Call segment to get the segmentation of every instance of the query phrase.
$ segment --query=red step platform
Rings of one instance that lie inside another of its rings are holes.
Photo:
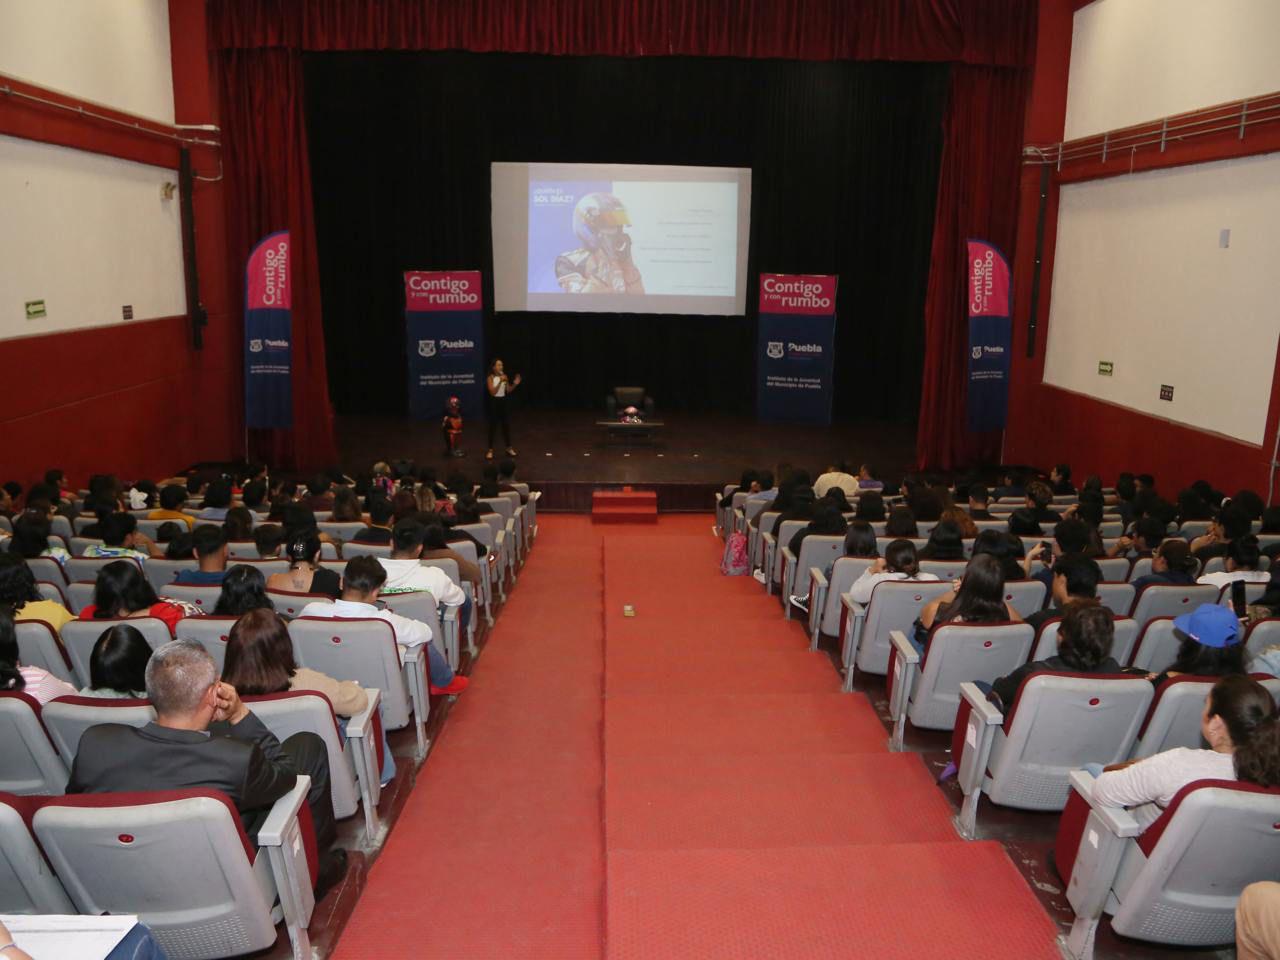
[[[591,516],[593,523],[656,523],[658,514],[657,509],[657,494],[653,491],[634,491],[627,485],[620,490],[597,490],[593,492]]]

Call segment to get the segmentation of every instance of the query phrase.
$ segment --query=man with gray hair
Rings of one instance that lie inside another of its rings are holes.
[[[225,793],[239,812],[247,834],[254,837],[275,801],[293,788],[300,773],[312,777],[308,800],[321,857],[318,891],[326,888],[345,874],[346,852],[332,846],[336,837],[326,747],[320,736],[303,731],[280,742],[241,700],[234,687],[219,680],[215,661],[197,641],[186,639],[167,642],[153,653],[145,670],[146,693],[158,716],[141,729],[121,724],[102,724],[87,729],[81,739],[66,790],[67,794],[210,788]]]

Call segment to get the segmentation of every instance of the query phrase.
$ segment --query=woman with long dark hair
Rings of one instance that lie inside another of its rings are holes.
[[[950,520],[942,520],[935,525],[924,548],[919,552],[920,559],[942,561],[958,561],[964,559],[964,549],[962,533],[958,525]]]
[[[920,571],[915,547],[908,539],[894,539],[886,548],[884,557],[877,559],[853,584],[851,590],[852,599],[857,603],[866,604],[870,602],[873,588],[881,582],[910,580],[936,582],[939,578],[934,574]]]
[[[180,619],[197,612],[184,605],[159,598],[136,562],[129,560],[118,560],[107,564],[99,570],[95,585],[93,603],[83,608],[79,616],[79,620],[95,620],[151,617],[162,620],[173,634]]]
[[[961,578],[955,582],[953,591],[927,604],[922,608],[915,636],[916,645],[923,650],[923,641],[934,626],[946,623],[969,623],[973,624],[1015,622],[1021,622],[1022,618],[1004,599],[1004,577],[999,561],[987,554],[980,554],[969,561]]]
[[[228,568],[222,582],[220,595],[213,611],[214,616],[241,616],[255,609],[273,609],[273,605],[266,592],[266,580],[261,571],[248,564],[237,564]]]
[[[318,593],[327,595],[335,599],[341,595],[341,579],[335,570],[320,566],[321,539],[317,528],[303,526],[291,532],[286,543],[286,555],[290,564],[289,571],[271,575],[266,582],[267,589],[296,593]]]
[[[493,460],[494,456],[493,446],[496,432],[500,427],[507,456],[515,457],[516,452],[511,445],[509,420],[507,406],[509,397],[520,384],[522,380],[521,375],[516,374],[514,378],[508,378],[501,358],[495,358],[486,377],[486,388],[488,399],[488,449],[485,456],[485,460]]]
[[[76,618],[61,603],[43,598],[38,590],[34,575],[23,559],[11,553],[0,551],[0,606],[8,610],[17,622],[36,620],[47,622],[58,632],[66,622]]]
[[[153,650],[139,630],[129,624],[118,624],[103,632],[94,645],[90,659],[90,683],[79,692],[81,696],[105,698],[146,699],[145,670]]]

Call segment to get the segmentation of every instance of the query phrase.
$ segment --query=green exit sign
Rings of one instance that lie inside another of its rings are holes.
[[[46,317],[46,306],[44,300],[25,301],[25,306],[26,318],[29,320]]]
[[[1113,362],[1107,361],[1099,361],[1098,366],[1098,374],[1101,376],[1113,376]]]

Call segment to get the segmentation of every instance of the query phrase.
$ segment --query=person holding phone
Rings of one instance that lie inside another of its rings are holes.
[[[488,448],[485,459],[491,461],[495,458],[493,447],[496,430],[500,425],[507,456],[515,457],[516,452],[511,445],[507,404],[510,394],[520,385],[522,378],[520,374],[508,379],[502,359],[495,357],[486,380],[486,387],[489,401],[488,420]]]

